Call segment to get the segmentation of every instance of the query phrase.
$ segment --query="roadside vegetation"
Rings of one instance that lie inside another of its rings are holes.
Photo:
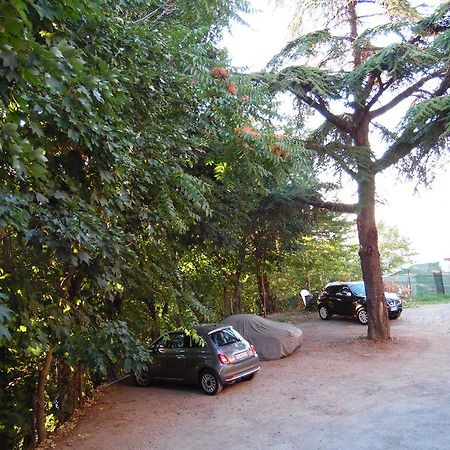
[[[439,295],[435,294],[433,295],[426,295],[414,296],[409,299],[405,302],[405,307],[417,307],[422,305],[433,304],[450,303],[450,294],[441,294]]]

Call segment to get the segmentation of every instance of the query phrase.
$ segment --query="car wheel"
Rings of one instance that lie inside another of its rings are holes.
[[[326,320],[330,319],[332,315],[328,307],[324,305],[319,305],[319,315],[322,320]]]
[[[394,314],[389,317],[389,319],[394,320],[398,319],[400,317],[401,313],[402,312],[397,312],[399,313]]]
[[[368,314],[365,308],[360,308],[357,312],[357,318],[359,322],[363,325],[367,325],[369,320]]]
[[[250,381],[254,378],[255,374],[256,373],[252,373],[252,374],[246,376],[241,379],[244,381]]]
[[[200,377],[200,384],[203,391],[208,395],[215,395],[219,393],[222,389],[222,384],[217,376],[214,372],[210,371],[203,371]]]
[[[134,380],[137,385],[143,387],[148,386],[151,382],[151,378],[147,370],[141,370],[143,371],[134,373]]]

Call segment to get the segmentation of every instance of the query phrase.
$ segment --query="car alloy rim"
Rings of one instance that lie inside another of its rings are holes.
[[[202,377],[202,385],[203,389],[207,392],[212,392],[215,390],[216,386],[216,382],[215,378],[212,374],[208,373],[205,373]]]
[[[326,308],[322,306],[320,309],[320,315],[322,318],[326,318],[328,314],[327,315],[327,310]]]
[[[366,323],[368,322],[368,316],[366,311],[365,310],[361,310],[358,312],[358,316],[361,322]]]

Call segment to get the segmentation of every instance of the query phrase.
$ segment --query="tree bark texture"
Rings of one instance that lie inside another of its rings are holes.
[[[356,8],[357,4],[357,0],[350,0],[347,5],[348,19],[350,27],[350,36],[352,45],[354,44],[358,36],[358,18]],[[355,68],[362,64],[361,52],[359,48],[353,47],[353,55],[354,61],[353,63]]]
[[[234,314],[240,314],[241,312],[241,294],[242,290],[241,285],[241,274],[240,270],[239,270],[235,272],[233,279],[233,299],[232,297],[233,308]]]
[[[57,379],[58,397],[57,397],[59,406],[58,411],[58,420],[61,424],[66,422],[70,417],[73,412],[68,404],[69,391],[71,376],[72,378],[71,368],[65,360],[58,360],[57,367]]]
[[[257,281],[260,298],[260,313],[265,317],[267,314],[275,312],[276,308],[274,298],[270,294],[269,281],[265,272],[263,271],[258,271],[257,277]]]
[[[358,183],[359,199],[360,206],[357,218],[358,235],[360,244],[359,253],[364,283],[365,283],[367,300],[367,309],[369,317],[368,332],[368,338],[374,340],[385,340],[390,338],[390,329],[386,304],[382,277],[380,265],[380,256],[378,246],[378,237],[375,218],[375,175],[371,175]]]
[[[38,437],[38,444],[42,443],[46,439],[47,435],[45,424],[45,392],[46,384],[49,373],[53,355],[53,351],[51,348],[47,353],[44,360],[43,364],[39,372],[39,376],[37,388],[36,416],[36,425]]]
[[[262,276],[259,273],[257,276],[257,282],[260,300],[260,314],[264,317],[266,316],[266,312],[267,294],[265,291],[263,280]]]

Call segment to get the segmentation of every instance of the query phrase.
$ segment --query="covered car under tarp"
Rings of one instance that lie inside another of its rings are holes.
[[[238,314],[227,317],[218,324],[223,325],[231,325],[236,330],[250,343],[254,345],[261,360],[273,360],[282,358],[290,354],[300,347],[303,340],[302,331],[293,325],[270,320],[253,314]]]

